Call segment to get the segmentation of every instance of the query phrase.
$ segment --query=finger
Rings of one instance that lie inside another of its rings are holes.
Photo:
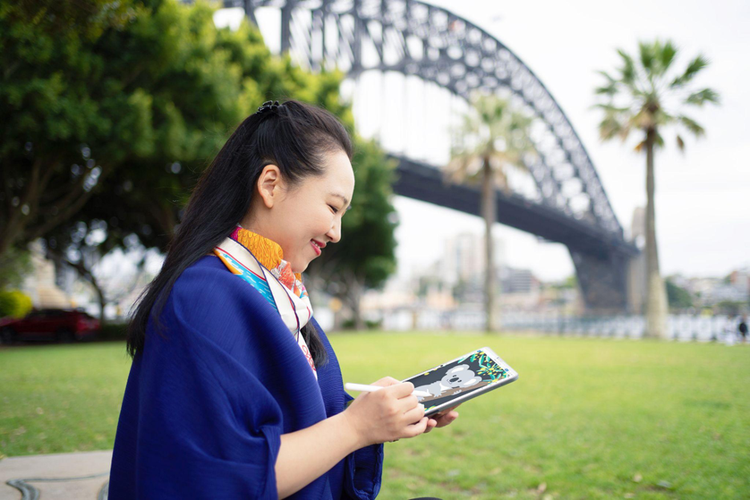
[[[425,432],[429,418],[430,417],[423,417],[420,421],[408,427],[406,433],[406,437],[414,437]]]
[[[420,404],[418,406],[405,412],[403,416],[405,421],[410,423],[414,423],[420,421],[424,416],[424,406]]]
[[[444,416],[440,419],[439,420],[437,424],[437,427],[443,427],[450,424],[451,423],[457,419],[459,415],[458,412],[453,411],[448,414]]]
[[[433,415],[432,418],[437,421],[437,426],[439,427],[442,425],[445,420],[446,415]]]
[[[373,383],[372,385],[383,386],[381,387],[386,387],[399,384],[401,383],[400,381],[392,377],[388,376],[386,376]]]
[[[460,403],[456,405],[447,409],[443,410],[436,415],[438,415],[442,417],[448,414],[453,410],[454,410],[460,406],[461,406],[462,403]]]
[[[458,412],[452,411],[441,416],[439,420],[444,421],[451,421],[455,420],[458,416]]]
[[[424,407],[418,400],[416,396],[409,395],[397,400],[397,403],[402,412],[406,412],[420,406]]]
[[[430,432],[433,428],[437,426],[437,421],[431,418],[429,418],[425,432],[426,433]]]
[[[414,385],[410,382],[404,382],[396,385],[392,385],[384,389],[392,393],[395,397],[399,399],[412,394],[414,390]]]

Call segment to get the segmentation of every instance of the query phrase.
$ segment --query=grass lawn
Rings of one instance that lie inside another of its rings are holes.
[[[401,379],[476,348],[489,345],[520,373],[520,380],[461,406],[459,419],[450,426],[414,439],[387,444],[384,484],[379,499],[404,499],[419,496],[486,499],[518,498],[750,498],[750,346],[548,337],[368,333],[331,335],[346,381],[368,383],[388,374]],[[101,449],[112,447],[118,411],[130,363],[120,342],[68,346],[34,346],[0,349],[0,451],[7,455]]]
[[[130,364],[123,342],[32,345],[0,348],[0,453],[8,456],[108,449],[113,446],[116,426]]]

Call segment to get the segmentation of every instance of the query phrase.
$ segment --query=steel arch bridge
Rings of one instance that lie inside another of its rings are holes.
[[[510,93],[512,100],[532,113],[542,125],[532,137],[537,154],[527,156],[524,161],[537,189],[537,196],[529,198],[497,191],[497,221],[566,245],[570,252],[587,307],[599,311],[625,311],[629,309],[627,277],[630,259],[640,251],[626,240],[588,153],[567,117],[545,86],[523,62],[501,42],[481,28],[445,9],[414,0],[224,0],[224,7],[241,7],[252,22],[257,25],[256,8],[273,7],[280,10],[280,52],[292,51],[301,62],[313,71],[326,67],[337,67],[353,78],[367,71],[394,72],[414,76],[437,85],[466,100],[475,89],[488,93]],[[480,214],[478,189],[469,186],[446,184],[438,168],[398,156],[398,178],[393,190],[398,194],[476,215]],[[377,55],[372,63],[365,63],[363,51]]]

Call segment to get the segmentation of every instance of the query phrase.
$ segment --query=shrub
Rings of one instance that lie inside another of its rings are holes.
[[[378,329],[382,328],[382,320],[374,321],[369,320],[365,320],[365,328],[369,330]],[[343,329],[347,330],[355,328],[355,323],[354,319],[348,319],[343,321],[341,325]]]
[[[32,310],[32,302],[30,297],[18,290],[0,290],[0,318],[5,317],[22,318]]]
[[[100,340],[125,340],[127,337],[127,333],[128,323],[105,323],[101,328],[97,335]]]

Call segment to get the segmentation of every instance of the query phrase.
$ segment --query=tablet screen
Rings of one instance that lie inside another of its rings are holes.
[[[429,392],[432,396],[426,397],[418,397],[419,401],[424,404],[426,412],[451,400],[480,390],[489,385],[497,383],[508,378],[512,375],[510,368],[499,365],[491,356],[481,349],[457,359],[446,363],[421,374],[407,379],[414,384],[416,390]]]

